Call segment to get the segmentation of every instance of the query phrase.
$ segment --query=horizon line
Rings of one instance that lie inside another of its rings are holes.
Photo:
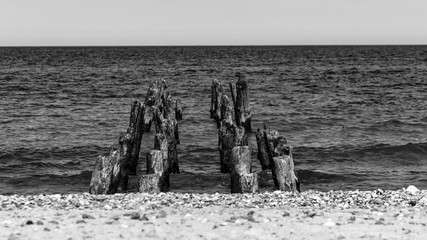
[[[212,44],[188,44],[176,45],[172,44],[156,45],[8,45],[0,46],[0,48],[12,48],[16,47],[19,48],[23,48],[27,47],[29,48],[33,47],[37,48],[44,47],[65,47],[63,48],[72,47],[310,47],[333,46],[427,46],[427,43],[420,44],[415,43],[411,44],[282,44],[237,44],[216,44],[218,45]]]

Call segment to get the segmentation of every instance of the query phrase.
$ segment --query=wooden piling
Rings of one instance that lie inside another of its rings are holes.
[[[170,167],[170,163],[168,159],[168,144],[167,137],[162,133],[157,133],[154,138],[154,150],[158,150],[161,151],[163,165],[164,169],[169,169]]]
[[[167,86],[165,80],[155,80],[150,82],[150,85],[144,102],[145,106],[144,117],[144,130],[145,132],[149,132],[150,130],[156,108],[161,111],[163,110],[163,101],[165,92],[167,88]]]
[[[129,169],[129,161],[131,157],[132,145],[132,141],[131,143],[132,138],[130,134],[126,132],[126,134],[120,136],[119,140],[120,152],[120,163],[122,166],[120,169],[122,173],[120,174],[119,189],[117,189],[121,192],[125,191],[128,189]]]
[[[296,177],[293,160],[292,153],[292,147],[287,144],[285,137],[281,136],[278,137],[272,141],[272,144],[268,144],[268,137],[266,131],[264,134],[266,142],[268,154],[270,161],[270,167],[272,171],[272,174],[275,185],[276,188],[282,191],[300,192],[298,178]]]
[[[299,192],[298,186],[296,179],[297,179],[293,170],[294,168],[292,155],[284,155],[283,156],[273,157],[274,167],[275,165],[274,170],[276,173],[275,175],[277,179],[278,185],[278,189],[282,191],[286,191]]]
[[[259,188],[258,179],[258,175],[255,173],[243,173],[237,174],[239,173],[234,173],[232,174],[231,175],[231,186],[230,184],[231,189],[231,193],[254,193],[258,192]]]
[[[90,182],[89,192],[92,194],[113,194],[119,192],[126,191],[128,187],[129,169],[126,165],[129,158],[131,154],[130,147],[130,138],[131,138],[129,134],[126,134],[119,137],[119,144],[115,144],[110,147],[109,152],[107,156],[100,156],[96,159],[94,172],[93,170],[92,174],[91,183]]]
[[[147,153],[147,174],[140,177],[138,190],[141,192],[148,192],[152,193],[165,192],[169,191],[170,186],[168,173],[164,170],[163,161],[163,155],[162,151],[158,150],[152,150]]]
[[[236,120],[236,125],[239,126],[243,126],[247,132],[251,131],[251,111],[249,103],[248,90],[248,85],[246,80],[245,79],[245,75],[239,73],[235,75],[238,76],[238,80],[236,84],[236,95],[234,103],[235,116]],[[233,93],[233,87],[231,90],[232,90]]]
[[[268,147],[269,147],[274,150],[274,143],[277,139],[279,136],[278,132],[274,130],[270,130],[266,124],[264,123],[263,129],[262,130],[258,129],[256,135],[255,133],[258,150],[257,157],[257,158],[260,162],[262,169],[263,170],[270,169],[270,159],[268,155]]]
[[[166,144],[162,145],[164,149],[161,150],[167,150],[167,162],[165,165],[165,167],[169,173],[178,173],[180,172],[178,160],[177,147],[178,142],[179,144],[178,124],[176,120],[174,119],[174,115],[170,114],[168,119],[164,118],[158,111],[156,114],[156,129],[158,138],[166,139]]]
[[[92,172],[92,176],[89,189],[89,193],[94,194],[112,194],[116,193],[118,189],[122,171],[121,172],[120,153],[120,146],[114,143],[110,148],[107,156],[100,156],[96,159],[94,171]]]
[[[251,173],[251,151],[249,146],[237,146],[232,149],[231,154],[231,183],[230,185],[231,189],[231,193],[254,193],[258,191],[258,175],[254,173]]]
[[[219,128],[221,120],[221,101],[223,93],[223,89],[222,85],[217,79],[213,80],[211,91],[211,105],[210,114],[211,118],[215,119],[218,128]]]
[[[221,167],[220,169],[222,173],[229,173],[231,165],[231,150],[236,146],[248,146],[248,140],[247,136],[243,127],[238,127],[232,123],[223,120],[220,127],[219,132],[219,142],[218,140],[220,155],[220,161]]]
[[[231,153],[231,173],[250,173],[252,168],[251,155],[251,149],[247,146],[237,146],[232,148]]]
[[[141,192],[153,193],[157,193],[161,192],[163,183],[162,180],[162,178],[160,174],[155,173],[153,174],[142,175],[139,180],[139,184],[138,191]]]
[[[152,150],[148,152],[147,153],[146,165],[147,171],[146,169],[146,174],[159,173],[159,174],[163,173],[164,169],[163,164],[163,154],[161,150]]]
[[[138,162],[141,144],[144,127],[144,108],[139,101],[135,101],[131,103],[131,108],[129,126],[126,133],[130,135],[130,141],[129,146],[130,150],[130,154],[129,158],[125,159],[125,165],[130,175],[136,175],[137,166]]]

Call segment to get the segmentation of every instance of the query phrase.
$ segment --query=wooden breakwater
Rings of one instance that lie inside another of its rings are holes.
[[[117,192],[126,192],[129,188],[129,176],[137,175],[138,164],[141,164],[140,153],[143,133],[150,131],[153,124],[155,132],[152,149],[145,154],[146,162],[146,172],[137,177],[137,189],[141,192],[165,192],[170,190],[169,174],[180,174],[177,147],[180,142],[179,135],[178,120],[182,119],[182,104],[180,100],[174,100],[168,91],[166,81],[162,80],[150,81],[147,94],[143,102],[135,101],[131,103],[129,126],[125,134],[121,135],[117,144],[112,145],[107,156],[100,156],[96,159],[89,190],[93,194],[113,194]],[[225,93],[223,86],[217,79],[213,81],[211,89],[211,100],[210,117],[215,120],[218,131],[218,145],[221,173],[230,174],[230,189],[232,193],[253,193],[258,192],[258,173],[252,172],[252,161],[251,156],[252,150],[249,146],[249,140],[252,135],[250,99],[249,94],[249,86],[244,74],[235,74],[238,78],[236,83],[230,83],[231,102]],[[284,191],[300,192],[299,183],[295,173],[291,147],[284,137],[264,124],[263,129],[258,129],[255,134],[258,153],[257,157],[263,170],[271,169],[275,188]]]
[[[162,80],[151,81],[151,82],[144,102],[136,101],[132,102],[131,107],[129,126],[126,133],[120,136],[118,143],[111,146],[108,156],[99,156],[95,163],[95,168],[92,175],[89,192],[93,194],[112,194],[118,192],[124,192],[128,190],[128,186],[129,176],[137,174],[137,167],[140,162],[139,156],[144,132],[149,132],[153,123],[156,133],[154,139],[153,149],[147,153],[147,169],[146,174],[139,176],[138,185],[139,191],[150,192],[163,192],[169,190],[169,174],[177,174],[180,172],[178,159],[177,148],[179,141],[178,119],[182,119],[182,109],[180,100],[173,100],[167,88],[166,82]]]
[[[230,83],[230,91],[233,105],[231,104],[226,95],[222,84],[217,80],[212,81],[211,94],[211,102],[210,115],[216,122],[218,129],[218,148],[220,155],[220,171],[223,173],[230,173],[230,182],[231,193],[258,192],[258,174],[251,171],[251,150],[248,144],[252,127],[251,120],[252,116],[249,99],[249,86],[244,74],[235,74],[238,78],[236,83]],[[284,191],[288,190],[294,192],[299,192],[300,188],[298,179],[295,173],[294,164],[292,154],[292,147],[287,143],[286,138],[280,135],[277,131],[269,129],[265,123],[263,129],[258,129],[255,135],[256,139],[258,152],[257,156],[263,170],[271,169],[273,179],[275,188]]]

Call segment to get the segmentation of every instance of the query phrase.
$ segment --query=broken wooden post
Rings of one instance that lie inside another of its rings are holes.
[[[122,171],[120,181],[119,188],[118,190],[122,192],[122,191],[126,191],[128,189],[129,169],[129,161],[131,157],[131,146],[132,148],[131,135],[128,133],[125,134],[120,136],[119,140],[120,152],[120,160],[121,166],[122,164],[121,171]]]
[[[92,176],[90,184],[89,193],[94,194],[113,194],[117,192],[122,171],[121,172],[120,155],[120,148],[116,143],[110,147],[109,152],[107,156],[100,156],[96,159],[94,171],[92,172]]]
[[[235,174],[231,174],[231,193],[254,193],[258,192],[259,188],[258,179],[258,175],[255,173],[242,173],[238,174],[234,173]]]
[[[164,118],[158,111],[156,114],[156,130],[158,138],[166,139],[166,144],[162,150],[167,150],[167,162],[165,165],[165,169],[170,173],[180,173],[179,167],[177,151],[177,144],[179,144],[178,123],[174,118],[174,114],[165,114],[169,118]]]
[[[162,133],[157,133],[154,138],[154,149],[157,150],[161,151],[163,164],[164,169],[168,169],[170,168],[170,164],[168,160],[168,142],[166,136]]]
[[[138,188],[139,192],[147,192],[152,193],[165,192],[169,191],[169,178],[168,173],[164,171],[163,162],[163,155],[162,151],[158,150],[152,150],[147,153],[147,174],[140,177],[139,182],[139,186]]]
[[[146,107],[145,106],[144,119],[145,127],[144,131],[148,132],[150,131],[152,120],[153,122],[154,112],[153,107],[157,107],[161,112],[162,110],[162,105],[163,101],[162,100],[164,95],[167,88],[167,86],[165,80],[155,80],[150,82],[150,85],[144,103]]]
[[[235,115],[236,123],[237,126],[242,126],[244,127],[246,131],[251,131],[251,111],[249,103],[248,92],[248,85],[245,79],[245,75],[239,73],[235,75],[238,76],[238,80],[236,84],[236,93],[235,102],[233,97]],[[231,90],[234,95],[233,90],[234,92],[233,87]]]
[[[136,175],[137,166],[138,162],[141,144],[143,131],[144,127],[144,108],[139,101],[135,101],[131,103],[131,108],[129,126],[126,133],[130,135],[130,141],[129,145],[130,153],[130,157],[125,159],[125,165],[130,175]]]
[[[283,155],[276,157],[273,158],[275,175],[279,186],[278,189],[282,191],[288,190],[294,192],[299,192],[300,190],[299,191],[298,181],[294,171],[293,159],[292,156],[291,149],[290,147],[289,154],[290,155]]]
[[[258,175],[255,173],[251,173],[251,151],[249,146],[237,146],[232,149],[231,154],[231,185],[230,183],[231,189],[231,193],[254,193],[258,191]]]
[[[248,146],[248,140],[247,136],[243,127],[238,127],[232,123],[231,118],[229,117],[222,121],[219,131],[219,139],[218,144],[220,155],[221,173],[229,173],[231,165],[231,150],[236,146]]]
[[[274,130],[270,130],[266,124],[264,123],[263,129],[262,130],[258,129],[256,135],[255,133],[258,149],[257,158],[260,162],[262,169],[263,170],[270,169],[270,160],[268,155],[268,151],[267,144],[273,149],[274,149],[274,143],[277,139],[279,136],[278,132]],[[266,141],[265,136],[266,134],[267,139]]]
[[[141,192],[153,193],[157,193],[161,192],[162,187],[162,183],[161,178],[159,174],[148,174],[146,175],[142,175],[139,180],[139,184],[138,191]]]
[[[127,190],[128,180],[128,169],[125,165],[126,159],[130,158],[130,151],[129,147],[130,143],[130,134],[126,134],[119,137],[119,144],[115,144],[110,147],[109,152],[107,156],[99,156],[95,163],[95,168],[92,175],[89,191],[92,194],[113,194],[119,191],[123,191]]]
[[[230,172],[235,173],[250,173],[252,168],[251,155],[251,149],[247,146],[236,146],[232,148],[231,153],[231,167]]]
[[[281,136],[274,140],[273,145],[268,144],[268,137],[266,131],[264,134],[266,142],[268,154],[270,161],[270,167],[272,171],[273,178],[276,188],[282,191],[288,190],[294,192],[300,192],[299,186],[299,182],[297,178],[295,173],[293,160],[292,155],[292,147],[287,144],[285,137]]]
[[[221,120],[221,101],[223,93],[222,92],[223,90],[222,85],[219,81],[215,79],[212,84],[211,91],[211,105],[210,114],[211,118],[215,119],[218,128],[219,128]]]

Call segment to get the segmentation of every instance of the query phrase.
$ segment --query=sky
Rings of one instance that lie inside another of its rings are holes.
[[[427,44],[427,0],[421,0],[0,0],[0,46],[104,46],[187,45],[330,45]]]

